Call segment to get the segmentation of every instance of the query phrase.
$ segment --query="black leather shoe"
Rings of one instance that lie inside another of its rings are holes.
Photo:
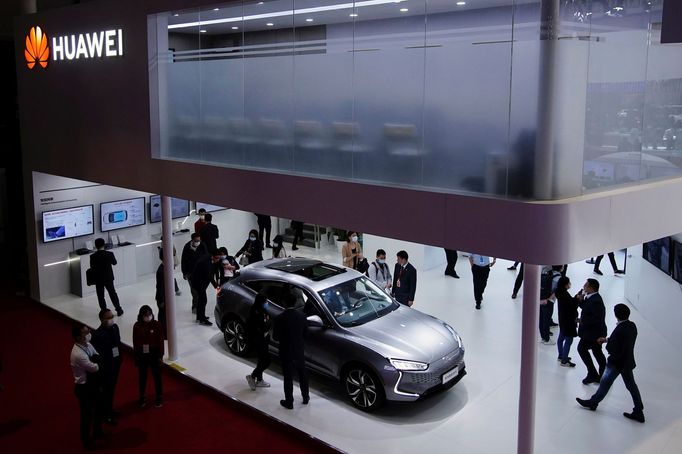
[[[582,381],[583,384],[586,385],[593,383],[599,383],[600,381],[599,377],[586,376]]]
[[[642,412],[636,412],[634,411],[630,413],[625,412],[624,411],[623,416],[629,419],[634,420],[638,422],[643,423],[645,422],[645,418]]]
[[[116,313],[119,317],[123,315],[124,313],[124,312],[122,308],[118,308],[117,310],[116,308]]]
[[[477,300],[475,307],[476,309],[480,310],[481,308],[481,302],[478,302]]]
[[[617,270],[613,272],[616,274],[625,274],[625,271],[623,270]]]
[[[593,411],[597,410],[597,404],[592,403],[591,400],[586,400],[578,398],[576,398],[576,400],[580,405]]]
[[[307,405],[308,404],[310,399],[309,396],[308,397],[304,397],[302,400],[302,404],[305,405]]]
[[[293,409],[293,403],[285,400],[280,400],[280,405],[285,408],[290,409],[290,410]]]
[[[600,270],[595,268],[594,270],[593,268],[593,272],[596,274],[602,276],[600,275],[604,275],[603,274]]]

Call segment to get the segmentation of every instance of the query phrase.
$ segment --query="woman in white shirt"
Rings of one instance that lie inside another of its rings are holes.
[[[390,295],[391,292],[392,282],[392,278],[389,267],[386,263],[386,252],[382,249],[378,249],[376,255],[376,259],[369,267],[368,272],[369,278]]]

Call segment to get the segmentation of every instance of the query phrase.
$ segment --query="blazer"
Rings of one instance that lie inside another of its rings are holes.
[[[580,322],[578,330],[578,336],[583,339],[593,341],[599,338],[607,336],[607,329],[605,319],[605,307],[602,299],[599,293],[593,293],[588,299],[584,300],[580,303],[581,313],[580,318]]]
[[[607,364],[619,370],[633,370],[636,366],[634,355],[634,348],[638,332],[635,323],[629,320],[619,322],[609,337],[606,348],[609,354]]]
[[[101,371],[103,375],[117,375],[122,358],[120,331],[118,325],[116,324],[110,327],[105,327],[101,326],[92,332],[92,339],[91,343],[95,348],[100,356],[101,360],[99,363]],[[119,349],[117,358],[113,356],[114,348]]]
[[[211,223],[207,223],[207,224],[203,226],[200,232],[199,232],[203,243],[205,243],[207,250],[209,254],[213,251],[217,249],[217,240],[219,237],[219,231],[217,226]]]
[[[361,246],[358,242],[354,244],[351,242],[345,242],[342,247],[342,259],[343,265],[351,268],[356,269],[357,267],[358,259],[357,255],[354,257],[352,257],[353,252],[352,249],[356,249],[354,254],[361,254],[363,251]]]
[[[112,252],[104,250],[98,250],[90,255],[90,267],[92,270],[92,276],[95,284],[103,284],[114,281],[114,275],[112,266],[117,264],[116,258]]]
[[[135,322],[133,329],[133,346],[136,360],[139,360],[144,354],[144,345],[149,345],[149,354],[154,358],[162,358],[164,354],[164,338],[162,324],[157,320],[153,320],[149,322]]]
[[[196,261],[199,256],[208,254],[206,246],[203,242],[194,251],[191,247],[191,240],[184,245],[181,257],[181,269],[183,276],[190,276],[194,268]]]
[[[190,277],[190,282],[192,287],[198,290],[205,290],[211,282],[212,278],[212,265],[211,256],[207,255],[200,255],[196,261]]]
[[[304,343],[307,332],[307,320],[304,314],[295,309],[286,309],[274,319],[273,328],[273,338],[279,342],[279,355],[281,359],[286,361],[295,360],[301,361],[304,360]]]
[[[569,291],[565,290],[558,290],[554,293],[557,299],[558,312],[558,316],[560,331],[566,336],[573,337],[577,337],[577,324],[576,320],[578,316],[578,301],[567,292]]]
[[[396,263],[394,270],[393,279],[392,294],[400,303],[405,304],[409,301],[414,301],[416,291],[417,279],[417,272],[411,263],[408,262],[403,272],[401,264]],[[400,285],[398,288],[398,280],[400,280]]]

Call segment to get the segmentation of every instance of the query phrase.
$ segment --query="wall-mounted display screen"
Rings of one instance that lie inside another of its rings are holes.
[[[94,234],[94,205],[81,206],[51,211],[46,211],[42,213],[43,242],[49,242]]]
[[[667,237],[649,242],[643,244],[643,258],[667,274],[671,274],[671,237]]]
[[[205,209],[207,213],[228,209],[225,207],[200,202],[196,202],[196,209],[197,213],[201,208]]]
[[[100,204],[100,229],[103,232],[143,225],[146,223],[145,206],[145,197],[108,202]]]
[[[672,276],[677,282],[682,283],[682,243],[677,241],[673,241],[673,249],[672,272]]]
[[[187,200],[172,198],[171,202],[172,219],[185,217],[189,215],[189,201]],[[152,195],[150,198],[150,222],[155,223],[160,222],[162,217],[161,210],[161,196],[157,195]]]

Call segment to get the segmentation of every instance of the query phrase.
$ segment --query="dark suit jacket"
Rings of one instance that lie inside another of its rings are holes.
[[[279,355],[282,360],[304,360],[304,342],[307,331],[307,320],[304,314],[295,309],[287,309],[275,318],[273,325],[273,338],[279,342]]]
[[[634,369],[636,365],[634,357],[634,348],[637,335],[637,329],[635,323],[627,320],[617,323],[617,325],[609,337],[606,348],[609,354],[607,363],[611,366],[621,370],[626,369]]]
[[[405,304],[409,301],[414,301],[417,282],[417,273],[415,269],[409,261],[401,275],[402,266],[396,263],[394,270],[392,291],[393,289],[393,295],[400,303]],[[396,284],[400,278],[400,287]]]
[[[112,266],[117,264],[116,258],[112,252],[104,250],[98,250],[90,256],[90,267],[92,270],[92,276],[95,284],[102,284],[114,281],[114,275]]]
[[[211,282],[212,276],[212,263],[210,255],[200,255],[197,259],[190,277],[190,284],[196,289],[201,290],[205,290]]]
[[[163,264],[160,264],[156,272],[156,288],[155,299],[157,303],[165,303],[165,292],[164,273],[164,269]]]
[[[580,322],[578,330],[578,336],[583,339],[588,340],[595,340],[600,337],[605,337],[607,333],[607,329],[605,319],[605,307],[602,299],[598,292],[592,295],[587,299],[582,301],[580,304],[581,309]]]
[[[577,336],[577,325],[576,320],[578,317],[578,301],[568,293],[566,289],[556,290],[555,295],[557,299],[559,326],[562,333],[567,336],[572,337]]]
[[[217,240],[219,237],[219,231],[217,226],[211,223],[207,223],[209,224],[204,225],[200,233],[201,238],[203,243],[205,244],[209,254],[213,251],[217,249]]]
[[[196,261],[199,256],[209,254],[203,241],[195,251],[191,249],[191,240],[184,245],[182,253],[181,258],[181,269],[183,276],[190,276],[194,268]]]

